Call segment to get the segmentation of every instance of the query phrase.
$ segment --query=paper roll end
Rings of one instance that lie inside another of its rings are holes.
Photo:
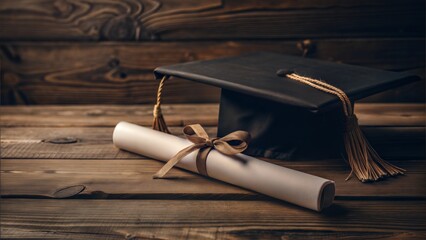
[[[326,208],[332,205],[335,195],[335,183],[331,181],[324,185],[321,191],[319,202],[318,211],[321,211]]]
[[[118,147],[117,144],[118,134],[119,136],[118,132],[120,131],[120,129],[123,125],[130,124],[124,121],[119,121],[121,122],[117,123],[113,131],[113,137],[112,135],[113,144]]]

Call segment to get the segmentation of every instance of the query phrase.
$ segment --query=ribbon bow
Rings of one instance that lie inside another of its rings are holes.
[[[184,126],[183,132],[188,140],[195,144],[193,144],[181,150],[164,165],[152,178],[161,178],[183,158],[195,150],[199,149],[196,159],[196,164],[198,172],[203,175],[208,176],[206,166],[207,157],[210,151],[214,149],[226,155],[234,155],[243,152],[247,148],[250,137],[249,133],[244,131],[235,131],[221,138],[210,138],[206,132],[200,124],[196,124],[192,125]]]

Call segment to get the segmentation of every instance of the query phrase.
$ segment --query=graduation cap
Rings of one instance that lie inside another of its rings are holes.
[[[390,72],[363,67],[329,62],[279,54],[260,52],[241,56],[202,61],[197,61],[155,68],[154,72],[157,79],[161,79],[157,94],[157,103],[154,108],[154,119],[153,128],[161,131],[169,132],[161,112],[161,93],[165,83],[171,76],[216,86],[222,88],[221,95],[218,128],[218,136],[220,137],[237,130],[244,130],[251,134],[252,139],[248,148],[244,153],[253,156],[278,159],[321,158],[343,156],[352,168],[350,176],[354,174],[362,181],[374,181],[386,176],[402,174],[404,170],[384,161],[369,144],[359,127],[354,111],[354,101],[385,90],[418,80],[418,76],[402,72]]]

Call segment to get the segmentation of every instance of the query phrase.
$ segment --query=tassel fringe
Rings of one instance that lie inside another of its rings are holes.
[[[157,98],[156,103],[153,110],[153,115],[154,119],[153,121],[152,128],[159,131],[167,133],[171,133],[170,132],[164,119],[161,109],[161,96],[163,87],[165,82],[168,78],[167,76],[164,76],[160,82],[157,92]]]
[[[170,132],[164,119],[163,114],[162,114],[160,105],[155,104],[153,114],[154,115],[154,119],[153,123],[152,128],[159,131],[167,133],[171,133]]]
[[[388,176],[394,176],[404,174],[404,170],[385,161],[381,158],[373,148],[365,137],[359,126],[356,116],[353,115],[348,117],[347,122],[347,128],[344,137],[345,148],[347,155],[347,160],[352,170],[346,180],[347,180],[354,174],[361,182],[376,181]]]

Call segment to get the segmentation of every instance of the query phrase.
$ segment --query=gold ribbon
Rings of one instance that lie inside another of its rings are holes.
[[[234,155],[243,152],[248,147],[248,143],[250,140],[250,136],[248,132],[242,131],[235,131],[221,138],[210,138],[206,132],[200,124],[196,124],[192,125],[184,126],[183,132],[188,140],[195,144],[193,144],[181,150],[164,165],[152,178],[161,178],[179,162],[183,158],[194,151],[199,149],[196,159],[196,164],[198,172],[203,175],[208,176],[206,165],[207,156],[212,149],[214,149],[226,155]]]

